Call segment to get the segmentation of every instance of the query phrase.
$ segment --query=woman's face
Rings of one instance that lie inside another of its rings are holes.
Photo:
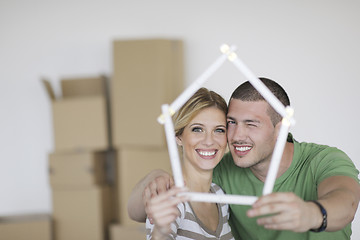
[[[177,143],[182,146],[183,150],[184,164],[189,164],[199,170],[212,170],[221,160],[225,152],[227,144],[226,131],[226,116],[222,111],[214,107],[210,107],[202,110],[197,114],[185,128],[181,136],[177,137]]]

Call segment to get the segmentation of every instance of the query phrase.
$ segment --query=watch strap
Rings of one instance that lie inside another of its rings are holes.
[[[322,223],[320,227],[316,229],[310,229],[310,231],[315,232],[321,232],[325,230],[327,226],[327,212],[323,206],[317,201],[315,200],[311,200],[313,201],[309,201],[315,203],[319,208],[323,217],[323,219]]]

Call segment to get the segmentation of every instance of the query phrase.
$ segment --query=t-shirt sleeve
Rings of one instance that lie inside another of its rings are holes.
[[[350,177],[359,182],[359,177],[358,179],[359,172],[350,158],[342,151],[336,148],[332,147],[324,150],[320,153],[319,152],[318,161],[316,161],[316,178],[318,184],[327,178],[334,176],[346,176]]]

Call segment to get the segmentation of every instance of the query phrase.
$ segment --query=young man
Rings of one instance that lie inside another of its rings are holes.
[[[289,134],[272,194],[260,197],[252,206],[236,205],[230,204],[230,222],[235,239],[327,239],[350,239],[351,231],[351,222],[355,214],[360,198],[360,190],[358,178],[359,173],[352,162],[345,153],[336,148],[310,143],[299,143]],[[227,117],[227,135],[230,152],[225,155],[220,163],[214,170],[213,181],[219,185],[228,194],[261,196],[274,148],[281,124],[281,116],[272,108],[249,82],[245,82],[234,91],[230,99]],[[145,209],[147,201],[155,194],[166,190],[172,185],[172,181],[168,174],[160,171],[154,171],[144,178],[134,189],[128,207],[130,217],[137,221],[144,221],[146,214]],[[290,105],[289,98],[282,87],[270,79],[259,78],[285,106]]]

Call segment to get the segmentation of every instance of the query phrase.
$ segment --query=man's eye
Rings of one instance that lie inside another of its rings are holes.
[[[199,127],[195,127],[191,130],[194,132],[202,132],[202,129]]]
[[[231,125],[235,124],[235,121],[231,120],[228,120],[227,123],[227,125]]]

